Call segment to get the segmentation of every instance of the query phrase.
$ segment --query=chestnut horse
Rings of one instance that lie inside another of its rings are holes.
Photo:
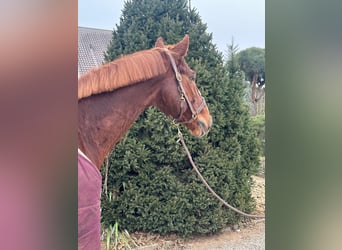
[[[142,112],[149,106],[154,106],[178,123],[183,124],[188,128],[193,136],[200,137],[206,134],[212,125],[212,119],[204,99],[201,95],[195,83],[195,73],[187,64],[184,58],[187,53],[189,42],[189,37],[187,34],[177,45],[164,45],[162,38],[158,38],[154,48],[134,53],[120,58],[93,70],[78,79],[78,144],[79,148],[78,167],[78,237],[79,249],[100,249],[100,209],[101,175],[99,170],[105,158]]]

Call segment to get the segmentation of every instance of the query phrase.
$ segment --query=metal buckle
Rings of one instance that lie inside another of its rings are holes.
[[[182,81],[182,77],[180,73],[177,71],[176,74],[176,78],[180,83]]]

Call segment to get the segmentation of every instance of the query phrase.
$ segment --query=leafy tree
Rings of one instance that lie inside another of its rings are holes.
[[[238,61],[241,69],[245,74],[246,80],[250,82],[251,88],[250,96],[250,100],[252,104],[252,115],[256,115],[256,104],[264,94],[264,90],[260,91],[258,96],[256,90],[257,86],[264,88],[265,80],[265,49],[253,47],[241,51],[238,55]]]
[[[256,81],[258,77],[264,77],[265,71],[265,49],[253,47],[244,50],[238,53],[238,60],[241,70],[245,71],[246,79],[251,82]]]
[[[243,102],[243,83],[242,74],[230,76],[224,64],[223,57],[212,42],[212,35],[206,32],[207,26],[203,24],[197,10],[189,8],[186,0],[132,0],[125,2],[119,24],[113,32],[113,38],[106,54],[106,60],[110,61],[123,54],[153,47],[157,38],[161,35],[166,43],[171,44],[178,42],[186,34],[190,34],[190,46],[186,61],[197,73],[197,84],[205,97],[214,121],[214,126],[207,136],[199,140],[192,137],[183,129],[188,146],[199,168],[214,190],[231,204],[247,212],[253,211],[254,205],[250,189],[251,175],[257,171],[259,153],[254,133],[251,127],[248,112]],[[242,218],[221,205],[205,188],[193,171],[180,144],[176,143],[177,131],[166,116],[154,108],[147,109],[116,147],[109,157],[108,192],[112,193],[114,198],[110,201],[103,197],[102,204],[103,224],[114,224],[117,220],[121,226],[131,231],[140,230],[165,234],[172,232],[185,236],[195,233],[208,233],[215,232],[227,225],[238,222]]]

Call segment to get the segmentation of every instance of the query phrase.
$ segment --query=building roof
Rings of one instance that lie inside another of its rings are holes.
[[[104,60],[104,53],[106,52],[110,42],[112,38],[112,31],[108,30],[92,28],[82,27],[78,27],[78,75],[82,75],[92,68],[97,67],[103,64]]]

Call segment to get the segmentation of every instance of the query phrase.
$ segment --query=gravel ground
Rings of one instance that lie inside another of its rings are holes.
[[[264,220],[260,222],[254,223],[249,225],[245,228],[234,231],[229,230],[223,232],[219,235],[212,237],[200,239],[193,240],[185,245],[184,250],[258,250],[265,249],[265,225]]]
[[[178,239],[166,239],[164,238],[154,239],[154,243],[151,243],[144,246],[133,248],[135,250],[261,250],[265,249],[265,225],[264,221],[256,221],[250,223],[243,228],[235,230],[228,228],[220,233],[212,236],[205,236],[195,237],[192,239],[186,241]]]

